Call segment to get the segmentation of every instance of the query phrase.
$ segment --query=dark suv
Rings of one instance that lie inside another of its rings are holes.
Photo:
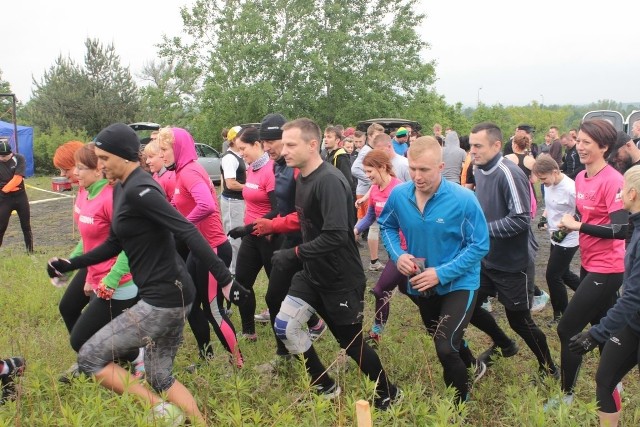
[[[412,130],[417,131],[421,130],[422,126],[419,122],[415,121],[408,120],[395,118],[376,118],[378,119],[373,119],[362,121],[357,124],[356,128],[361,131],[366,132],[369,126],[374,123],[377,123],[381,125],[385,128],[385,133],[389,134],[391,132],[396,130],[400,127],[407,126],[411,126]]]

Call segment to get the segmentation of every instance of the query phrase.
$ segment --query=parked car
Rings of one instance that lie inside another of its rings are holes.
[[[220,159],[220,155],[218,151],[208,145],[196,142],[195,144],[196,152],[198,157],[197,161],[203,166],[210,178],[214,184],[219,184],[221,179]],[[140,135],[148,134],[152,131],[159,130],[161,126],[159,124],[150,122],[139,122],[130,124],[129,126]],[[140,138],[142,147],[149,141],[148,135]]]
[[[358,123],[356,128],[361,131],[366,132],[369,126],[374,123],[377,123],[381,125],[385,128],[385,133],[389,134],[391,132],[396,130],[400,127],[405,126],[411,126],[412,130],[420,131],[422,127],[420,123],[416,121],[394,118],[376,118],[378,119],[373,119],[362,121]]]
[[[195,143],[198,158],[198,162],[203,166],[213,183],[217,185],[221,180],[220,153],[216,150],[208,145],[200,143]]]

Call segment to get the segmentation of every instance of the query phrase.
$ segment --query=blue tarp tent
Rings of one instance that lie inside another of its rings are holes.
[[[35,171],[34,170],[33,145],[33,128],[25,126],[17,126],[18,138],[18,142],[19,146],[17,151],[26,158],[26,173],[27,177],[33,176]],[[16,152],[16,149],[14,133],[14,125],[0,120],[0,136],[10,137],[8,138],[14,152]]]

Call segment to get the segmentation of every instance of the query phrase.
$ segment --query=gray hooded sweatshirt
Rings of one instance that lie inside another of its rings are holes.
[[[460,184],[461,174],[463,164],[466,157],[466,152],[460,148],[460,143],[458,135],[454,130],[447,133],[445,139],[443,153],[444,169],[442,175],[446,180]]]

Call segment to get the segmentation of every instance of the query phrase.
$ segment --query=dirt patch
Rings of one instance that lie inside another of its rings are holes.
[[[41,191],[34,188],[28,188],[31,212],[31,226],[34,239],[34,247],[36,251],[45,252],[54,248],[71,248],[76,244],[79,238],[79,234],[73,223],[73,210],[74,198],[68,196],[73,196],[75,192],[50,193],[48,188]],[[11,217],[8,228],[4,236],[3,247],[19,250],[24,249],[24,240],[18,216],[14,212]]]

